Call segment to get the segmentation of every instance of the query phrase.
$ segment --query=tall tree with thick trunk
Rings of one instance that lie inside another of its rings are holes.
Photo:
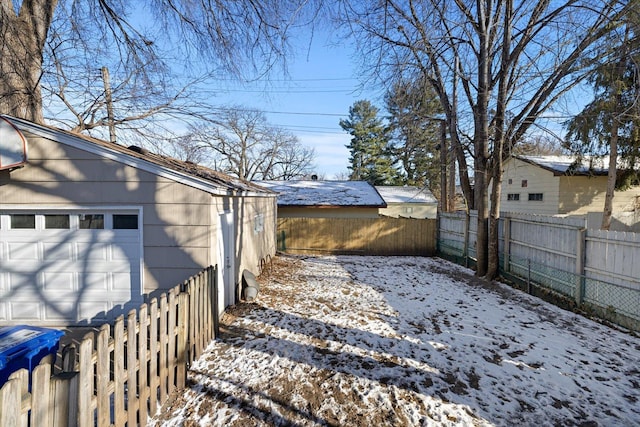
[[[41,83],[42,75],[43,53],[49,28],[52,22],[57,0],[43,1],[31,1],[15,2],[8,0],[0,0],[0,113],[7,114],[26,119],[39,123],[43,122]]]
[[[502,159],[527,133],[540,115],[551,108],[560,97],[581,82],[597,64],[608,61],[611,53],[600,48],[605,36],[615,29],[614,23],[632,9],[629,0],[608,0],[597,2],[586,0],[472,0],[379,0],[360,4],[345,2],[342,15],[352,24],[361,51],[374,75],[385,81],[399,74],[419,72],[427,77],[437,94],[450,125],[449,130],[459,164],[460,180],[469,206],[478,211],[477,238],[477,275],[493,278],[498,272],[498,250],[497,233]],[[464,144],[468,140],[472,146],[469,152],[473,160],[474,191],[466,184],[468,180]],[[493,192],[490,221],[488,197],[491,179]]]

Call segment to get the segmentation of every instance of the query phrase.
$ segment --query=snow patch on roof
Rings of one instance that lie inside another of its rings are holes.
[[[414,186],[377,186],[375,187],[386,203],[437,203],[437,201],[433,195],[428,189]]]
[[[609,156],[599,157],[587,157],[583,158],[580,164],[575,164],[576,160],[575,156],[563,155],[565,156],[517,156],[517,158],[540,166],[544,168],[555,172],[564,173],[586,174],[590,173],[595,174],[607,174],[608,170]]]
[[[258,181],[254,183],[278,193],[278,206],[332,206],[347,207],[351,206],[360,207],[386,207],[385,202],[372,185],[363,181],[328,181],[302,180],[298,181]]]

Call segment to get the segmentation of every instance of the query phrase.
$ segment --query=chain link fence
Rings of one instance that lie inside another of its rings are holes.
[[[579,275],[524,258],[509,256],[507,261],[502,257],[500,261],[500,275],[509,281],[516,287],[531,294],[542,298],[564,308],[573,309],[577,308],[585,313],[636,331],[640,331],[640,290],[590,278],[583,275]],[[437,250],[438,256],[464,266],[472,267],[475,263],[470,254],[465,254],[464,242],[444,239],[439,239]]]

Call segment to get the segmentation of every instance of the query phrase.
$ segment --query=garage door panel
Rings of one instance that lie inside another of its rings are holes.
[[[11,261],[30,260],[38,260],[38,242],[19,242],[9,242],[8,249],[7,260]]]
[[[41,309],[41,304],[32,300],[30,301],[14,301],[10,303],[10,314],[11,320],[22,321],[38,321],[41,317],[40,313]]]
[[[78,314],[79,318],[84,319],[89,319],[99,321],[107,320],[107,313],[111,310],[110,304],[103,301],[96,301],[94,302],[85,302],[78,304]]]
[[[77,315],[76,310],[77,304],[70,302],[58,302],[55,304],[45,304],[43,309],[44,313],[44,318],[49,321],[59,321],[63,322],[70,318],[76,319]]]
[[[43,256],[45,261],[50,260],[54,261],[61,260],[73,260],[73,244],[69,243],[49,243],[45,242],[43,245]]]
[[[135,243],[129,243],[127,244],[112,245],[111,250],[112,248],[112,260],[126,260],[131,259],[139,255],[139,245]]]
[[[113,272],[113,281],[112,290],[117,291],[128,291],[131,295],[132,283],[132,274],[125,272],[119,273],[121,272]]]
[[[99,260],[108,260],[109,243],[101,242],[82,242],[76,243],[78,254],[78,259]]]
[[[110,300],[110,296],[106,293],[109,289],[108,281],[109,281],[109,272],[103,272],[91,271],[93,272],[85,273],[80,279],[80,290],[85,294],[88,292],[95,296],[95,292],[99,292],[102,291],[101,295],[105,295],[103,296]]]
[[[76,289],[75,282],[75,274],[71,272],[60,273],[58,272],[44,272],[42,275],[42,286],[43,292],[48,293],[54,292],[59,293],[61,300],[64,296],[68,298],[72,296]]]

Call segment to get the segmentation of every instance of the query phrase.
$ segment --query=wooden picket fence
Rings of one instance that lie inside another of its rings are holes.
[[[57,366],[49,355],[30,373],[24,368],[13,374],[0,390],[0,427],[117,426],[145,426],[149,417],[153,416],[174,390],[185,386],[187,366],[200,356],[205,348],[218,334],[216,267],[209,267],[181,284],[142,305],[139,310],[132,310],[126,317],[120,316],[113,325],[105,324],[96,332],[87,333],[79,343],[63,347]]]

